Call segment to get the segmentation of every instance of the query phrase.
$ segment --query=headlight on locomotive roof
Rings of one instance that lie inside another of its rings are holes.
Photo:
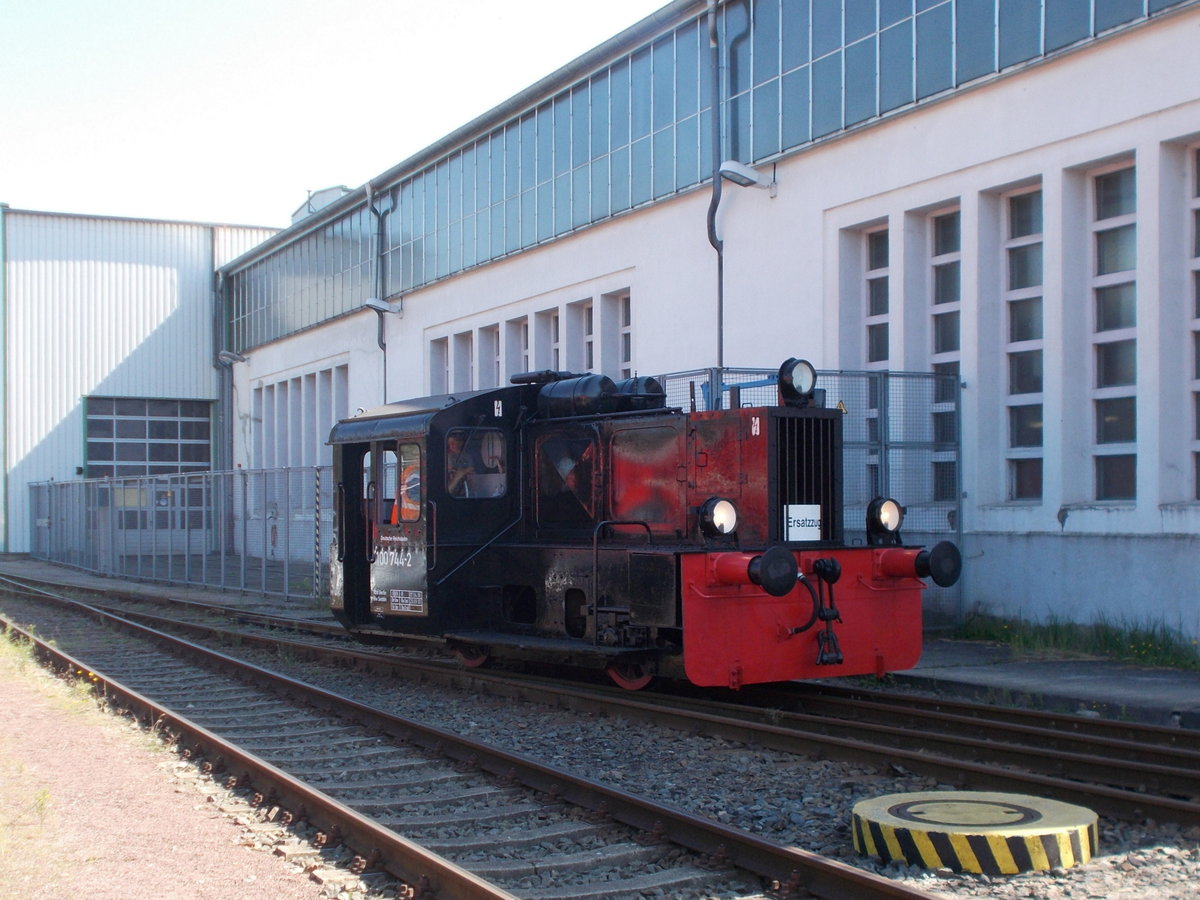
[[[710,536],[725,535],[733,533],[737,526],[738,516],[735,504],[729,499],[713,497],[706,501],[700,509],[700,522],[703,532]]]
[[[808,360],[791,358],[781,365],[778,375],[778,383],[781,396],[786,404],[806,405],[813,395],[816,379],[816,370]]]
[[[904,519],[904,509],[895,499],[879,497],[873,500],[867,508],[866,521],[866,528],[869,538],[893,539],[899,531]]]

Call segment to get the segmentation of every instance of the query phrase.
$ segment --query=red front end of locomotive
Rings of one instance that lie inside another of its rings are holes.
[[[695,531],[705,543],[704,551],[680,555],[680,586],[684,673],[696,685],[738,688],[744,684],[897,671],[913,667],[921,656],[924,577],[946,586],[956,582],[962,564],[956,546],[946,541],[929,550],[904,546],[899,532],[905,510],[893,500],[878,497],[866,504],[856,545],[847,544],[843,499],[841,411],[813,404],[810,392],[792,391],[781,371],[781,405],[691,414],[688,508],[695,511]]]

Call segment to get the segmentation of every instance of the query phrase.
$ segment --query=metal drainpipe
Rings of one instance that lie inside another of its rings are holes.
[[[9,430],[7,402],[8,373],[7,368],[7,230],[6,214],[9,208],[8,204],[0,202],[0,424],[0,465],[2,465],[3,479],[0,490],[0,552],[9,552],[9,474],[7,453]]]
[[[220,444],[217,470],[229,470],[233,468],[234,455],[233,451],[235,432],[234,425],[235,415],[233,393],[234,374],[232,366],[214,362],[219,374],[218,429]],[[214,344],[218,352],[227,346],[226,337],[226,305],[225,301],[226,283],[222,274],[217,270],[214,280]],[[216,234],[214,229],[212,234],[214,258]]]
[[[722,180],[720,175],[721,153],[721,135],[720,54],[717,24],[717,0],[707,0],[707,21],[710,47],[712,112],[711,120],[712,160],[713,167],[712,182],[712,192],[707,216],[708,238],[717,254],[717,368],[723,368],[724,319],[723,274],[723,242],[717,234],[716,219],[722,193]],[[713,397],[713,408],[720,408],[723,400],[718,394]]]
[[[376,205],[375,200],[376,194],[372,185],[368,180],[365,186],[367,209],[375,217],[376,223],[374,238],[375,251],[372,256],[375,270],[375,297],[381,301],[386,299],[386,279],[384,247],[385,227],[386,220],[395,207],[394,201],[388,204],[388,209],[380,210]],[[383,368],[383,403],[387,404],[387,351],[384,336],[384,315],[377,311],[377,343],[382,352]]]

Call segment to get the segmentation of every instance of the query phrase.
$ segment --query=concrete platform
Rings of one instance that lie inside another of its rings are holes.
[[[928,638],[917,668],[893,674],[899,682],[936,690],[965,699],[1005,703],[1164,726],[1200,729],[1200,671],[1147,667],[1107,659],[1028,656],[1019,657],[1006,645],[984,642]]]
[[[933,690],[959,699],[1003,703],[1174,727],[1200,729],[1200,670],[1152,668],[1104,659],[1017,657],[1007,644],[928,638],[918,667],[892,676],[900,683]],[[127,594],[164,595],[203,602],[221,603],[257,611],[287,612],[297,617],[333,620],[316,602],[303,603],[209,588],[120,580],[36,560],[20,554],[0,555],[0,574],[62,584],[69,584]]]

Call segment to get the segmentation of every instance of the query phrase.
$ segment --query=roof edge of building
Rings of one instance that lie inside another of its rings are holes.
[[[369,192],[384,190],[403,178],[522,110],[531,107],[574,79],[596,68],[633,46],[657,34],[669,23],[678,22],[707,7],[704,0],[672,0],[668,4],[568,63],[501,103],[361,185],[297,223],[285,229],[247,253],[221,267],[223,274],[228,275],[246,267],[273,250],[316,230],[329,221],[366,202]]]

